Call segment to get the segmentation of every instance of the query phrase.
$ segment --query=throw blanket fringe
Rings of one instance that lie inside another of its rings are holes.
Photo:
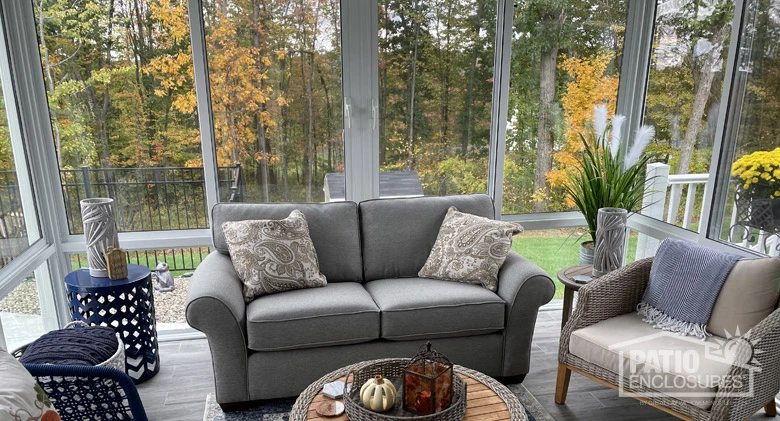
[[[648,304],[643,301],[638,304],[637,309],[638,314],[643,316],[643,321],[653,325],[653,328],[664,330],[686,336],[694,336],[703,340],[712,335],[706,330],[708,325],[682,321],[674,318],[666,314],[662,311]]]

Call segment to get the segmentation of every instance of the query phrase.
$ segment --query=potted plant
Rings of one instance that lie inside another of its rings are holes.
[[[736,204],[738,208],[744,210],[738,214],[744,216],[745,224],[751,227],[770,232],[780,229],[780,147],[770,151],[757,151],[743,156],[733,163],[731,174],[737,183],[736,194]]]
[[[590,240],[583,243],[580,258],[580,264],[592,264],[593,250],[596,240],[597,216],[600,208],[624,208],[630,213],[641,209],[643,200],[646,195],[645,181],[645,169],[649,158],[642,153],[654,136],[655,131],[653,126],[643,126],[638,129],[633,145],[626,156],[625,148],[621,147],[621,130],[624,117],[616,114],[608,124],[606,105],[595,106],[593,128],[584,134],[580,133],[583,149],[582,161],[568,172],[565,190],[586,219]]]

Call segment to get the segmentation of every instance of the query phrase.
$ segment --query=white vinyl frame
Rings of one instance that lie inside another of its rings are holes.
[[[726,129],[738,123],[739,116],[731,112],[734,106],[732,99],[732,91],[741,32],[745,0],[735,0],[732,28],[722,91],[709,177],[705,190],[702,217],[701,224],[708,228],[698,233],[640,214],[633,214],[628,221],[628,228],[641,232],[657,239],[674,238],[705,245],[716,249],[749,257],[761,256],[757,253],[713,238],[718,238],[723,216],[722,206],[725,202],[731,155],[726,148],[731,147],[725,138]],[[637,127],[641,124],[642,112],[636,113],[636,107],[644,107],[647,90],[647,74],[649,74],[649,60],[652,53],[652,31],[654,30],[656,1],[648,1],[643,7],[629,7],[629,23],[632,28],[642,27],[645,32],[633,47],[639,50],[632,57],[646,61],[644,85],[640,80],[626,81],[625,86],[631,89],[640,89],[641,95],[629,94],[634,112],[629,123]],[[619,98],[624,92],[624,82],[621,76]],[[626,47],[633,41],[628,38],[629,31],[627,31]],[[635,74],[641,78],[641,68]],[[644,2],[629,2],[630,5]]]
[[[30,274],[35,274],[44,326],[53,330],[69,318],[64,299],[55,299],[55,297],[64,297],[64,285],[60,282],[52,282],[52,279],[60,279],[66,272],[61,245],[61,228],[65,222],[60,182],[45,93],[40,67],[40,59],[32,7],[30,2],[14,2],[0,2],[0,31],[2,38],[0,45],[0,66],[3,72],[3,88],[13,93],[12,97],[6,96],[6,109],[10,124],[19,126],[10,132],[16,147],[22,145],[27,158],[22,162],[16,161],[17,168],[26,168],[32,182],[37,218],[34,222],[40,231],[40,238],[8,265],[0,269],[0,297],[4,296]]]
[[[9,59],[15,103],[18,112],[35,198],[42,237],[8,265],[0,270],[0,298],[8,293],[26,276],[48,262],[51,287],[40,295],[47,313],[56,315],[54,326],[69,319],[62,278],[70,269],[70,254],[84,251],[84,241],[82,235],[71,235],[68,231],[56,156],[53,145],[46,91],[40,69],[40,60],[34,16],[31,3],[26,1],[0,1],[1,24],[5,38],[0,53]],[[377,0],[341,0],[342,36],[342,58],[343,97],[350,110],[344,113],[347,199],[356,201],[378,197],[378,130],[373,122],[378,95]],[[618,98],[618,110],[629,117],[628,131],[641,123],[646,90],[656,6],[654,1],[629,1],[626,36]],[[497,0],[497,7],[492,120],[487,193],[495,200],[498,217],[501,209],[503,185],[503,166],[506,138],[514,6],[512,0]],[[218,202],[218,188],[207,59],[201,0],[188,0],[188,5],[208,209]],[[211,246],[210,229],[181,230],[120,233],[122,247],[132,250]],[[633,215],[629,221],[629,227],[657,238],[675,237],[745,254],[750,253],[699,234],[641,215]],[[723,148],[725,127],[736,117],[728,115],[731,87],[744,5],[744,0],[736,0],[735,15],[715,147]],[[527,229],[546,229],[584,226],[585,222],[579,211],[537,214],[503,215],[502,219],[521,222]],[[719,197],[725,163],[722,152],[713,156],[712,169],[707,189],[708,198]],[[714,199],[705,203],[704,221],[712,233],[716,224]],[[186,331],[175,337],[190,337]]]

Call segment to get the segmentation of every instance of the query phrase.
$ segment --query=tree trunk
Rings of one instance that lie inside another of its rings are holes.
[[[540,90],[540,105],[538,117],[537,144],[534,190],[533,212],[548,212],[547,200],[549,196],[549,188],[547,184],[546,176],[552,167],[552,150],[553,144],[552,129],[555,124],[553,110],[555,95],[555,84],[557,63],[558,47],[557,44],[543,53],[541,57]]]
[[[308,119],[308,127],[306,151],[307,159],[306,197],[306,201],[309,202],[313,201],[312,194],[313,172],[315,165],[316,156],[313,149],[313,86],[314,60],[314,56],[313,52],[309,52],[309,75],[307,99]]]
[[[413,38],[413,51],[409,68],[409,86],[408,90],[409,94],[408,102],[407,125],[408,133],[407,137],[408,149],[408,154],[407,161],[409,170],[414,170],[415,165],[414,152],[414,119],[415,103],[416,87],[418,50],[420,26],[418,13],[417,0],[413,0],[412,12]]]
[[[93,86],[91,90],[94,101],[93,113],[99,126],[99,135],[100,145],[97,149],[97,151],[101,167],[106,168],[111,167],[109,144],[108,121],[108,114],[111,104],[111,99],[108,87],[105,88],[102,93],[102,104],[98,105],[96,91]],[[105,55],[100,58],[99,68],[111,69],[112,45],[112,41],[108,37],[105,50]],[[109,4],[108,22],[106,34],[113,34],[113,18],[115,11],[115,2],[112,0]],[[91,89],[87,89],[88,95]]]
[[[281,106],[280,110],[282,130],[282,135],[280,143],[280,149],[282,164],[282,169],[281,171],[284,201],[288,202],[290,201],[288,173],[288,159],[286,151],[286,145],[289,139],[288,134],[289,127],[287,106]],[[285,93],[289,87],[289,83],[287,77],[286,58],[279,60],[279,64],[281,72],[280,82],[280,92]]]
[[[269,202],[268,169],[268,155],[266,139],[266,128],[263,119],[263,115],[266,111],[266,102],[260,103],[260,108],[255,118],[257,130],[256,138],[257,144],[257,149],[261,155],[259,160],[258,177],[263,202]],[[264,27],[264,23],[260,21],[260,8],[258,0],[253,0],[253,26],[252,43],[257,56],[260,46],[260,34],[261,26]],[[254,57],[258,75],[255,79],[259,85],[259,90],[264,93],[264,82],[261,76],[264,69],[260,56]]]
[[[713,67],[720,58],[721,50],[726,37],[729,32],[730,26],[727,22],[713,38],[711,51],[706,54],[701,61],[700,76],[697,85],[692,109],[680,150],[680,155],[676,171],[677,174],[687,174],[689,170],[695,144],[701,127],[701,123],[710,93],[715,74]]]
[[[38,14],[39,40],[43,54],[43,60],[44,70],[46,77],[46,85],[49,96],[53,96],[55,93],[55,84],[52,73],[52,66],[50,62],[44,29],[45,21],[43,4],[45,0],[38,0]],[[61,136],[58,123],[58,119],[56,115],[52,115],[51,119],[58,165],[62,167],[62,145]]]
[[[730,22],[726,22],[712,38],[712,49],[701,58],[700,75],[696,88],[691,114],[688,121],[680,149],[680,154],[675,174],[685,174],[689,172],[695,144],[701,127],[701,123],[710,93],[715,74],[712,67],[719,61],[724,42],[730,31]],[[674,209],[673,215],[677,215],[679,208],[682,190],[670,197],[670,210]]]
[[[381,166],[385,162],[387,145],[386,144],[386,121],[388,68],[387,63],[381,63],[381,76],[379,80],[379,120],[378,124],[379,132],[379,162]],[[390,18],[388,11],[389,1],[385,0],[383,3],[384,25],[384,29],[382,32],[384,37],[384,44],[387,45],[387,40],[390,30],[389,26]]]
[[[328,84],[326,81],[322,67],[318,65],[317,67],[321,83],[323,88],[326,104],[327,119],[326,120],[326,134],[327,156],[328,161],[327,164],[328,171],[333,171],[332,152],[332,145],[334,141],[333,136],[333,105],[331,101]]]
[[[471,53],[469,69],[463,120],[464,128],[461,134],[461,152],[465,154],[468,150],[472,135],[473,121],[473,108],[476,65],[479,51],[481,44],[477,39],[481,30],[481,17],[484,12],[484,0],[478,0],[477,13],[474,18],[475,22],[474,27],[474,40]]]
[[[447,5],[446,23],[444,25],[445,38],[444,43],[445,47],[440,49],[439,59],[442,84],[440,113],[442,137],[442,142],[449,143],[449,94],[450,88],[452,67],[450,58],[452,53],[451,48],[451,23],[454,6],[454,2],[449,2]]]

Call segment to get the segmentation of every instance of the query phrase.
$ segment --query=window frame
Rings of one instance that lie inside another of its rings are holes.
[[[16,101],[6,107],[15,106],[25,140],[27,162],[37,209],[41,238],[0,271],[0,296],[12,289],[29,273],[48,261],[53,306],[58,325],[69,319],[62,278],[71,270],[69,254],[82,252],[84,248],[83,236],[68,233],[45,88],[40,69],[40,57],[32,2],[0,2],[0,30],[4,35],[0,52],[8,62]],[[347,192],[347,199],[357,201],[378,197],[378,132],[371,123],[372,105],[378,97],[377,0],[341,0],[342,40],[342,93],[345,101],[350,97],[351,115],[343,114]],[[579,212],[532,213],[512,215],[502,215],[504,157],[505,153],[514,4],[512,0],[497,0],[497,11],[487,192],[496,204],[496,217],[521,223],[528,229],[583,227],[585,220]],[[735,79],[735,68],[746,1],[736,0],[722,97],[709,179],[706,189],[702,224],[706,227],[700,234],[639,214],[632,215],[627,223],[630,228],[660,239],[669,237],[678,238],[746,255],[754,253],[710,238],[720,230],[716,216],[728,186],[728,143],[723,139],[736,118],[729,113]],[[629,1],[617,104],[618,111],[626,116],[629,130],[634,131],[641,123],[647,89],[657,2],[639,2]],[[206,49],[201,0],[187,0],[205,179],[207,206],[209,210],[218,202],[217,170]],[[211,247],[211,228],[170,231],[152,231],[119,233],[120,243],[128,249],[195,247]],[[366,55],[359,54],[367,48],[374,53]]]

